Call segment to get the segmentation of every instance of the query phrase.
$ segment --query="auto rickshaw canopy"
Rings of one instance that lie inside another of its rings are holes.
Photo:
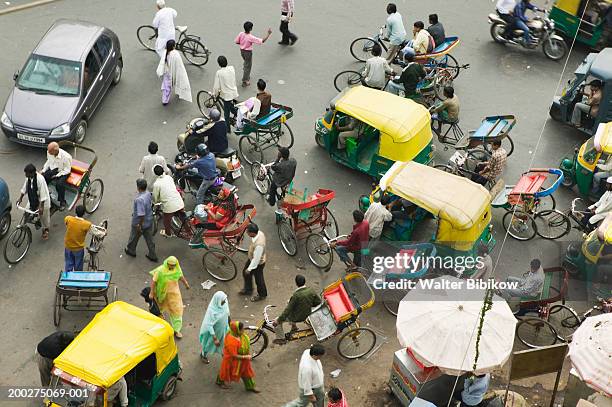
[[[436,242],[446,242],[459,250],[468,250],[472,248],[474,242],[479,239],[484,229],[489,225],[491,218],[491,198],[489,192],[482,186],[473,182],[466,178],[444,172],[435,168],[414,162],[396,162],[387,172],[380,181],[381,189],[408,200],[439,218],[439,223]]]
[[[569,14],[576,16],[582,2],[587,0],[557,0],[555,6]],[[612,0],[604,0],[605,2],[612,3]]]
[[[332,108],[363,122],[379,130],[380,134],[380,140],[379,155],[394,161],[412,161],[432,140],[432,134],[430,126],[431,117],[428,110],[424,106],[409,99],[400,97],[390,93],[362,86],[357,86],[346,89],[332,101]]]
[[[142,309],[124,302],[117,301],[110,304],[97,314],[72,342],[54,361],[54,366],[73,376],[80,378],[93,385],[108,388],[151,354],[155,353],[157,374],[161,373],[164,369],[177,355],[177,349],[174,339],[174,331],[167,322]]]
[[[597,150],[608,154],[612,153],[612,122],[598,124],[599,125],[595,134],[594,143]]]
[[[597,53],[590,67],[590,72],[593,76],[597,77],[603,81],[605,86],[605,82],[612,80],[612,48],[605,48],[598,53]]]

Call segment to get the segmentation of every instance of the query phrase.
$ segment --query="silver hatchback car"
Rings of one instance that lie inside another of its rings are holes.
[[[49,29],[33,51],[21,71],[14,75],[15,85],[9,95],[1,116],[0,125],[5,135],[12,141],[37,147],[43,147],[51,141],[70,140],[80,143],[84,140],[87,132],[87,125],[110,86],[118,83],[121,79],[123,64],[119,40],[115,33],[108,29],[88,22],[72,20],[58,20]]]

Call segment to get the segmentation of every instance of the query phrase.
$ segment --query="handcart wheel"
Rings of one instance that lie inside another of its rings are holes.
[[[351,329],[343,334],[339,340],[337,346],[338,353],[342,356],[348,359],[356,359],[366,355],[373,349],[376,344],[376,333],[371,329],[367,327],[357,327]]]
[[[532,239],[537,233],[537,227],[535,222],[531,215],[523,210],[518,209],[509,211],[503,216],[502,222],[505,230],[514,238],[521,241],[526,241]]]
[[[242,135],[239,142],[239,150],[241,155],[246,162],[251,165],[256,162],[263,162],[264,158],[262,149],[258,144],[256,139],[252,136]]]
[[[279,129],[277,144],[279,147],[283,147],[290,148],[294,145],[294,136],[292,130],[286,122],[282,122]]]
[[[324,235],[329,239],[336,238],[339,234],[339,230],[337,222],[332,212],[326,206],[325,210],[327,215],[327,219],[326,224],[323,230]]]
[[[548,346],[555,344],[557,342],[558,336],[554,327],[548,322],[539,318],[527,318],[522,320],[517,324],[516,333],[519,340],[526,346],[530,348],[536,348]]]
[[[324,237],[317,233],[311,233],[306,240],[306,249],[310,260],[317,268],[324,269],[330,269],[333,259],[333,252],[328,242]]]
[[[237,276],[237,269],[236,265],[230,256],[224,252],[218,249],[208,249],[202,258],[202,263],[205,270],[214,278],[221,281],[231,281]]]
[[[54,310],[53,314],[54,324],[56,327],[60,325],[61,317],[62,295],[60,293],[56,293],[54,306]]]
[[[32,241],[32,233],[30,228],[26,226],[18,227],[10,233],[6,240],[4,250],[4,257],[8,264],[17,264],[26,256]]]
[[[502,148],[503,146],[507,153],[508,158],[511,155],[514,150],[514,143],[510,136],[506,136],[502,141]],[[485,150],[491,154],[492,154],[492,150],[491,143],[485,143],[484,146]],[[504,144],[509,144],[509,146],[504,146],[506,145]],[[507,139],[507,143],[506,142]]]
[[[281,243],[281,245],[286,253],[290,256],[295,256],[297,253],[297,238],[290,221],[285,218],[278,223],[278,233]]]
[[[352,70],[346,70],[338,73],[334,79],[334,86],[339,93],[346,88],[356,86],[361,84],[362,76],[361,72],[356,71]]]
[[[88,214],[94,213],[98,208],[101,202],[103,196],[104,190],[104,185],[101,179],[95,179],[86,187],[83,198],[83,203],[85,210]]]
[[[243,329],[248,336],[250,341],[250,346],[251,352],[253,359],[257,357],[267,348],[269,343],[269,339],[266,332],[262,329],[255,326],[248,326]]]
[[[553,240],[561,238],[570,232],[571,228],[571,223],[569,218],[563,213],[557,210],[545,210],[537,213],[534,217],[534,221],[536,224],[536,230],[538,235],[543,238]]]
[[[267,193],[269,189],[270,185],[270,179],[267,174],[266,168],[264,166],[261,162],[254,162],[251,168],[251,173],[253,181],[258,192],[263,195]]]
[[[576,312],[571,308],[565,305],[556,304],[550,308],[549,313],[548,321],[555,328],[559,340],[565,342],[570,342],[575,331],[581,323],[580,318]]]

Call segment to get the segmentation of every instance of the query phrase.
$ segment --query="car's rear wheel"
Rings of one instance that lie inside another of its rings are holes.
[[[6,211],[1,217],[0,215],[0,239],[4,238],[8,233],[10,229],[11,223],[11,216],[10,212]]]
[[[87,123],[85,120],[81,120],[78,124],[75,131],[74,136],[74,142],[77,144],[81,144],[84,140],[86,136],[87,130]]]
[[[117,85],[120,81],[122,76],[122,62],[120,59],[115,67],[113,79],[112,83],[113,85]]]

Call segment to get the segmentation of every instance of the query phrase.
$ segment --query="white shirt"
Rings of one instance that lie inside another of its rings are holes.
[[[519,283],[519,287],[523,292],[525,296],[530,296],[534,297],[539,295],[542,291],[543,285],[545,278],[544,272],[542,266],[535,272],[529,272],[525,278]]]
[[[264,246],[260,245],[259,245],[254,248],[253,253],[253,257],[247,268],[247,271],[251,271],[258,267],[261,261],[261,259],[264,253]],[[260,230],[252,240],[253,244],[257,244],[257,240],[262,236],[262,232]]]
[[[589,223],[594,224],[604,219],[608,213],[612,211],[612,191],[606,191],[597,202],[589,207],[589,209],[595,209],[595,214],[589,219]]]
[[[51,202],[48,187],[44,177],[40,174],[36,172],[36,178],[38,193],[39,203],[42,204],[45,209],[50,209],[51,205]],[[27,176],[21,191],[27,199],[27,185],[28,181]],[[27,208],[29,208],[29,200],[28,202]]]
[[[53,170],[58,169],[57,176],[61,176],[70,174],[71,170],[72,156],[64,150],[60,148],[57,156],[53,156],[47,152],[47,160],[44,165],[42,169],[43,174],[47,169]]]
[[[150,193],[153,189],[153,185],[157,178],[153,171],[153,167],[156,165],[160,165],[163,167],[166,174],[171,174],[166,164],[166,160],[163,156],[156,154],[149,154],[144,156],[139,167],[139,171],[147,182],[147,188]]]
[[[502,14],[510,14],[514,9],[516,4],[516,0],[498,0],[496,4],[496,9]]]
[[[118,396],[119,397],[120,405],[123,407],[128,407],[128,390],[127,383],[124,377],[121,377],[118,381],[108,388],[107,393],[107,398],[111,405],[113,404],[113,400]]]
[[[306,349],[303,353],[300,361],[298,375],[298,386],[303,391],[306,396],[313,395],[313,388],[323,388],[324,384],[324,375],[321,362],[322,361],[313,359],[310,355],[310,349]]]
[[[174,213],[184,208],[184,203],[174,183],[173,179],[168,175],[164,174],[159,176],[155,182],[153,188],[153,199],[154,203],[162,202],[162,211],[165,213]]]
[[[213,87],[213,94],[215,95],[219,94],[221,98],[225,101],[230,101],[238,98],[239,94],[238,94],[236,82],[235,71],[233,66],[228,66],[219,69],[215,74],[214,82]]]
[[[167,41],[171,40],[175,40],[175,29],[174,20],[177,16],[177,12],[173,8],[165,7],[157,11],[157,12],[152,23],[153,27],[158,30],[158,34],[156,42],[156,50],[161,57],[165,49]]]
[[[365,78],[365,82],[370,86],[380,88],[384,87],[386,83],[386,73],[392,73],[393,71],[385,58],[379,56],[377,57],[372,57],[367,60],[363,74]]]
[[[392,220],[392,214],[384,205],[379,202],[373,202],[369,207],[365,213],[364,218],[368,221],[369,225],[369,235],[371,239],[375,239],[379,238],[383,231],[384,223]]]

